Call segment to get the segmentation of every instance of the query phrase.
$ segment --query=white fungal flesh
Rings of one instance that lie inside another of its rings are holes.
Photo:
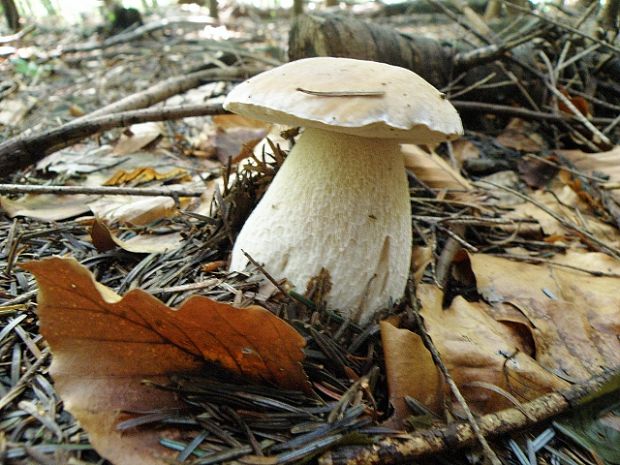
[[[402,297],[406,285],[411,255],[411,225],[409,195],[403,157],[398,142],[382,139],[363,138],[316,129],[306,129],[289,155],[259,204],[248,219],[238,237],[232,255],[231,270],[242,271],[248,263],[242,249],[260,264],[276,279],[286,278],[303,294],[309,279],[319,274],[322,267],[329,271],[332,287],[327,300],[330,307],[340,309],[342,313],[361,323],[365,323],[379,310]]]

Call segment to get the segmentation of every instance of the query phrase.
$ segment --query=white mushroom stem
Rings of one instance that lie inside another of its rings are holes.
[[[243,270],[248,262],[243,250],[259,263],[276,279],[286,278],[302,294],[309,280],[323,268],[328,270],[333,284],[326,303],[359,322],[365,323],[379,310],[403,296],[411,257],[411,227],[409,195],[403,156],[398,143],[392,140],[367,138],[308,128],[302,134],[259,204],[248,219],[238,237],[232,253],[231,270]]]

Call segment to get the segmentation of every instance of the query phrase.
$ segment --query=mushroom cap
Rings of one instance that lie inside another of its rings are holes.
[[[232,112],[257,119],[293,126],[311,127],[363,137],[396,139],[408,142],[422,144],[454,139],[463,133],[462,123],[456,110],[441,92],[415,73],[407,69],[382,63],[348,58],[315,57],[290,62],[257,75],[243,82],[230,92],[224,103],[224,108]]]

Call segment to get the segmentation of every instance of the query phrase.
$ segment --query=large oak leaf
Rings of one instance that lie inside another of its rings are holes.
[[[500,312],[502,303],[509,304],[525,317],[536,345],[536,358],[540,364],[550,371],[568,379],[586,379],[606,368],[614,367],[620,364],[620,292],[620,278],[613,276],[620,272],[620,261],[600,253],[581,253],[568,251],[566,255],[554,258],[552,263],[535,265],[482,254],[470,254],[471,265],[477,281],[478,290],[492,305],[497,320],[506,319]],[[608,272],[611,276],[594,276],[584,270],[603,274]]]
[[[525,352],[519,337],[512,328],[493,319],[489,314],[489,306],[483,302],[469,302],[460,296],[455,298],[448,309],[442,309],[443,294],[437,286],[425,284],[418,287],[417,293],[422,306],[421,313],[425,321],[426,327],[451,375],[474,410],[480,413],[486,413],[513,406],[502,392],[508,393],[520,401],[529,401],[545,393],[559,389],[566,388],[568,384],[542,367]],[[429,357],[420,351],[411,357]]]
[[[380,321],[381,336],[385,360],[390,402],[395,410],[388,424],[397,428],[402,428],[406,427],[405,420],[411,414],[405,400],[407,396],[414,398],[432,411],[437,413],[441,411],[443,398],[442,393],[442,380],[439,372],[434,363],[431,355],[425,347],[420,336],[407,329],[398,328],[387,320]]]
[[[133,290],[122,298],[106,287],[96,283],[90,272],[73,259],[52,258],[27,264],[23,267],[34,273],[39,284],[38,311],[41,322],[41,332],[48,342],[53,354],[51,373],[66,407],[80,422],[89,433],[94,447],[114,464],[157,465],[168,463],[172,453],[158,444],[162,436],[177,436],[183,433],[173,428],[155,430],[144,428],[121,432],[116,428],[119,421],[131,418],[133,412],[177,410],[183,407],[175,394],[144,385],[142,381],[166,382],[171,374],[206,372],[215,365],[249,381],[270,383],[289,389],[308,390],[308,384],[300,364],[304,339],[290,326],[266,310],[257,306],[240,309],[199,296],[190,298],[177,310],[170,309],[157,299],[141,290]]]

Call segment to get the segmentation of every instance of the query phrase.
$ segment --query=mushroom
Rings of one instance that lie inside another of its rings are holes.
[[[264,267],[275,279],[285,278],[302,292],[311,278],[325,268],[329,273],[332,285],[326,303],[358,323],[366,323],[379,311],[403,296],[410,266],[412,235],[409,190],[400,142],[426,144],[453,139],[462,134],[462,124],[457,112],[439,91],[412,71],[382,63],[345,58],[317,57],[291,62],[257,75],[234,88],[225,100],[224,107],[232,112],[257,119],[305,128],[261,200],[244,225],[233,247],[230,270],[243,271],[248,263],[245,252]]]

